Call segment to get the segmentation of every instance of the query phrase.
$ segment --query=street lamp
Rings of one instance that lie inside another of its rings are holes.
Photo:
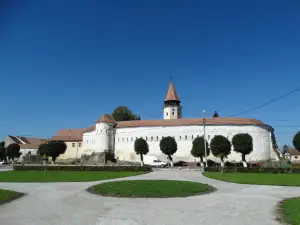
[[[203,118],[203,124],[204,136],[203,134],[204,141],[205,155],[205,167],[209,166],[208,165],[207,160],[207,148],[206,144],[205,129],[205,124],[206,120],[207,119]]]

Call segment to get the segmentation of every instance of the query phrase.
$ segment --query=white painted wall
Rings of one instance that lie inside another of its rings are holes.
[[[67,148],[64,154],[59,155],[58,159],[63,159],[63,160],[67,159],[71,159],[80,158],[82,153],[82,142],[80,141],[65,141],[65,143],[67,146]]]
[[[179,115],[181,110],[180,106],[179,106],[173,105],[175,106],[166,106],[165,105],[164,110],[163,114],[164,112],[163,118],[166,119],[178,119],[179,117]]]
[[[194,161],[195,159],[190,153],[193,139],[198,135],[203,137],[203,126],[170,126],[168,127],[146,127],[124,128],[119,128],[116,130],[115,143],[115,155],[121,160],[138,161],[139,157],[135,153],[133,148],[135,139],[141,137],[147,140],[149,147],[149,151],[148,155],[155,155],[161,160],[166,161],[166,156],[162,154],[159,147],[159,143],[163,136],[171,136],[175,137],[178,147],[178,151],[173,155],[174,160]],[[231,141],[234,135],[240,133],[249,133],[253,138],[253,151],[250,155],[246,156],[246,160],[256,161],[257,160],[266,160],[271,158],[270,128],[267,126],[245,125],[206,125],[206,138],[209,143],[215,135],[222,135],[226,137]],[[241,161],[241,155],[233,151],[228,158],[229,161]],[[217,159],[211,154],[208,158],[217,161]]]
[[[114,140],[110,137],[113,135],[113,130],[110,124],[102,122],[96,124],[95,129],[94,131],[84,133],[83,136],[83,144],[82,148],[83,150],[83,154],[89,154],[93,152],[102,152],[109,149],[109,141]]]

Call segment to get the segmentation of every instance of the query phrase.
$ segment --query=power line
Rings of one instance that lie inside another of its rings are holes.
[[[268,105],[281,99],[296,92],[300,90],[300,87],[296,89],[279,97],[265,103],[260,105],[248,110],[244,111],[240,113],[235,114],[228,117],[232,117],[240,115],[245,113],[250,112],[263,107]]]

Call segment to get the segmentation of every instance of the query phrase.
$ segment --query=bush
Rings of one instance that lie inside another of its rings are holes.
[[[255,167],[249,168],[251,167],[226,167],[224,170],[224,172],[230,173],[231,172],[252,173],[300,173],[300,168],[292,168],[294,169],[286,168],[271,168]],[[219,168],[215,167],[208,167],[203,169],[206,172],[219,172]]]
[[[147,166],[142,166],[144,167],[138,166],[85,166],[65,165],[50,165],[46,167],[48,171],[113,171],[118,172],[122,171],[131,172],[150,172],[152,171],[151,167]],[[44,170],[45,168],[44,166],[40,165],[14,165],[13,168],[15,170]]]
[[[179,162],[175,162],[173,166],[188,166],[188,163],[184,161],[177,161]]]

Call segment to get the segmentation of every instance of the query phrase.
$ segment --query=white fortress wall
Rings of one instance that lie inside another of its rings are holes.
[[[149,151],[148,155],[156,155],[162,160],[166,161],[166,156],[161,151],[159,147],[159,143],[162,137],[171,136],[175,137],[178,146],[178,150],[174,155],[174,160],[195,161],[194,157],[190,153],[193,139],[198,135],[203,136],[203,125],[194,125],[192,126],[188,126],[148,127],[117,128],[115,139],[115,153],[119,160],[139,160],[134,151],[134,140],[137,138],[142,137],[147,140],[149,147]],[[245,158],[252,161],[271,159],[271,154],[270,129],[268,126],[256,125],[206,125],[205,129],[206,137],[209,143],[215,135],[222,135],[226,137],[231,141],[234,135],[240,133],[249,133],[253,138],[253,152]],[[232,151],[228,158],[229,161],[241,161],[241,155],[232,150]],[[217,160],[211,153],[209,159]]]

